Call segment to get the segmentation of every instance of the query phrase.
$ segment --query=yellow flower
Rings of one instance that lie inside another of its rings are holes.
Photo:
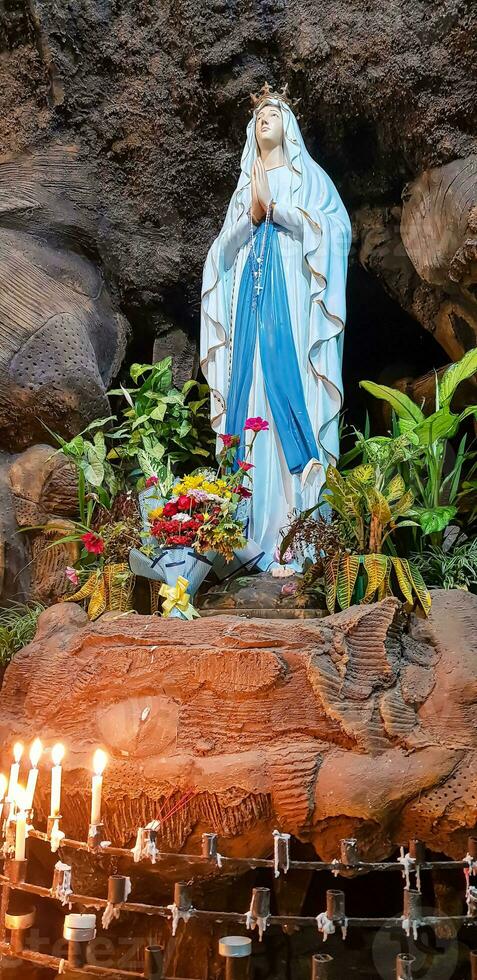
[[[148,511],[148,513],[149,519],[153,521],[161,517],[163,513],[163,508],[164,507],[160,506]]]

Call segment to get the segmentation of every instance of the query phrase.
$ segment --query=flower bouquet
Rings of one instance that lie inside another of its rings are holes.
[[[223,448],[220,454],[218,472],[202,469],[180,479],[166,496],[155,495],[160,505],[148,508],[148,526],[145,530],[146,541],[154,540],[153,556],[149,543],[143,549],[143,554],[136,551],[130,553],[130,568],[138,574],[145,574],[162,582],[160,593],[164,600],[163,615],[176,618],[190,619],[197,615],[191,602],[218,555],[227,563],[231,563],[238,552],[243,552],[247,544],[241,505],[251,497],[253,491],[243,481],[251,481],[252,464],[248,460],[257,432],[268,427],[268,423],[256,419],[247,421],[246,428],[248,432],[254,422],[253,436],[244,460],[235,461],[241,437],[227,434],[222,435]],[[153,478],[149,478],[141,503],[142,508],[154,502]],[[149,553],[149,570],[145,571]]]

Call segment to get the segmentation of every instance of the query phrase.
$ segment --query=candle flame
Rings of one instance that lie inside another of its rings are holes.
[[[17,742],[14,746],[13,751],[14,759],[15,763],[19,763],[22,757],[23,753],[23,743]]]
[[[93,769],[95,774],[99,776],[103,774],[105,768],[108,761],[108,757],[104,751],[99,748],[95,753],[93,760]]]
[[[52,758],[54,766],[60,766],[65,754],[65,748],[61,743],[57,743],[52,749]]]
[[[43,751],[43,746],[41,741],[38,737],[33,743],[30,749],[30,760],[32,768],[37,768],[40,759]]]
[[[7,790],[8,784],[8,780],[5,775],[0,773],[0,800],[1,802],[4,798]]]

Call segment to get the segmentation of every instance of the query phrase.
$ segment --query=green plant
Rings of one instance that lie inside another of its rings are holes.
[[[25,604],[13,603],[11,605],[0,609],[0,667],[5,667],[10,661],[14,654],[33,640],[36,630],[39,616],[43,612],[45,607],[39,603],[35,603],[30,606]]]
[[[59,445],[59,450],[76,468],[78,483],[78,510],[80,523],[87,530],[91,524],[96,503],[109,510],[112,502],[120,487],[120,480],[118,474],[107,459],[107,449],[104,430],[115,417],[111,416],[93,422],[72,439],[68,441],[49,430],[50,434]],[[93,432],[92,438],[86,438]]]
[[[395,554],[383,554],[384,547],[392,548],[390,538],[401,528],[415,524],[411,517],[414,500],[412,491],[406,489],[402,476],[398,473],[389,479],[390,456],[387,451],[381,462],[361,464],[343,475],[333,466],[328,467],[323,499],[340,518],[341,533],[347,547],[327,557],[324,563],[327,608],[333,612],[337,602],[341,609],[349,608],[353,601],[371,602],[391,594],[397,594],[412,605],[417,600],[426,614],[430,607],[430,597],[420,572],[410,561]]]
[[[415,498],[415,504],[412,514],[425,536],[430,534],[433,545],[441,542],[443,532],[457,514],[459,493],[463,468],[467,455],[466,450],[467,438],[465,434],[460,441],[455,459],[449,471],[445,473],[449,442],[456,434],[466,418],[477,415],[477,405],[472,405],[456,415],[451,409],[451,403],[458,385],[477,371],[477,347],[465,354],[461,360],[450,366],[436,383],[435,411],[427,418],[420,407],[405,394],[395,389],[369,381],[362,381],[361,386],[374,396],[389,403],[397,418],[398,439],[406,441],[409,447],[409,455],[404,472],[406,483],[412,490]]]
[[[477,587],[477,538],[470,540],[458,541],[449,548],[438,546],[431,546],[424,550],[421,555],[415,555],[415,561],[430,587],[449,589],[464,589],[476,591]]]
[[[139,386],[128,389],[122,386],[109,394],[123,396],[128,406],[122,410],[122,418],[119,426],[107,435],[116,443],[108,454],[108,459],[125,461],[127,467],[134,469],[136,475],[167,477],[167,466],[184,465],[211,459],[215,438],[209,424],[209,388],[193,380],[187,381],[180,390],[173,386],[172,367],[172,358],[168,357],[154,364],[133,364],[130,370],[132,381],[137,385],[140,378],[145,378]]]

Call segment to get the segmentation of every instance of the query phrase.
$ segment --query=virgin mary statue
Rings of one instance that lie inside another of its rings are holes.
[[[230,202],[223,227],[208,253],[203,275],[201,337],[201,365],[211,390],[211,421],[217,434],[241,434],[240,460],[244,458],[245,420],[259,417],[269,422],[269,429],[255,441],[251,461],[254,467],[248,533],[260,549],[259,567],[265,570],[274,565],[278,543],[292,511],[310,508],[318,502],[328,464],[337,462],[339,450],[338,425],[342,399],[341,364],[346,307],[345,290],[351,233],[349,217],[332,181],[307,152],[296,118],[284,94],[273,93],[266,84],[255,101],[255,109],[248,127],[238,183]]]

